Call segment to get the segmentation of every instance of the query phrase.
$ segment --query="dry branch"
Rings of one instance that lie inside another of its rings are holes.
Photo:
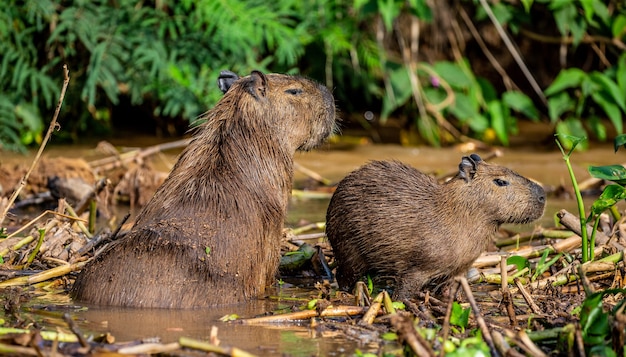
[[[50,138],[54,129],[59,127],[57,123],[57,119],[61,108],[70,79],[67,65],[63,65],[64,75],[64,80],[58,103],[55,112],[48,128],[48,130],[30,167],[21,180],[18,186],[13,193],[0,216],[0,225],[2,225],[7,214],[10,208],[13,204],[26,183],[30,175],[39,161],[42,153]]]

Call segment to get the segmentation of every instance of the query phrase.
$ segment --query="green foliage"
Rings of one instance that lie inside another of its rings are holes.
[[[479,136],[484,136],[488,130],[492,130],[502,144],[508,145],[509,134],[517,134],[517,119],[513,112],[519,113],[532,120],[538,120],[540,115],[529,97],[518,91],[506,91],[500,98],[491,84],[485,80],[476,77],[466,61],[459,63],[440,61],[431,66],[424,63],[419,64],[417,75],[420,79],[423,93],[423,100],[427,108],[432,108],[428,116],[419,118],[418,127],[422,136],[432,144],[436,145],[440,144],[440,134],[436,131],[428,131],[433,129],[437,130],[437,117],[453,117],[457,119],[463,131],[468,131]],[[405,106],[412,100],[412,89],[406,67],[397,67],[390,71],[390,79],[393,96],[387,96],[383,98],[382,117],[384,119],[397,109]]]
[[[464,331],[468,324],[469,320],[469,316],[471,309],[469,308],[464,308],[456,301],[454,301],[452,307],[450,318],[450,324],[459,327]]]
[[[586,136],[586,131],[582,124],[582,118],[588,118],[588,123],[593,133],[601,140],[606,140],[606,130],[599,118],[604,116],[608,117],[615,129],[620,134],[623,130],[622,116],[626,113],[626,81],[622,77],[626,77],[626,52],[619,57],[618,65],[603,72],[595,72],[587,73],[577,68],[562,70],[554,81],[545,91],[548,101],[549,117],[552,123],[557,123],[557,133],[578,136]]]
[[[521,256],[513,255],[514,256],[509,256],[506,261],[506,264],[509,265],[513,264],[515,265],[518,272],[521,271],[526,268],[530,269],[530,262],[525,258]]]
[[[426,63],[421,55],[407,59],[397,45],[412,38],[403,22],[410,18],[422,26],[437,18],[426,0],[325,0],[313,2],[282,0],[271,2],[256,0],[110,1],[8,0],[0,11],[0,147],[16,150],[39,143],[46,122],[53,112],[62,82],[62,64],[69,64],[71,79],[60,120],[63,130],[57,134],[73,138],[83,133],[110,130],[113,108],[135,106],[165,122],[182,119],[191,123],[221,97],[214,83],[220,70],[229,69],[243,75],[254,69],[276,72],[301,73],[321,81],[333,89],[337,101],[346,113],[367,107],[382,111],[382,123],[390,114],[411,118],[414,125],[429,143],[438,144],[449,138],[442,127],[447,121],[462,133],[505,144],[517,133],[517,122],[521,117],[537,121],[540,116],[528,94],[514,91],[496,91],[494,85],[475,75],[468,61],[463,59],[450,62],[445,50]],[[626,54],[618,55],[610,39],[620,45],[626,38],[626,7],[598,0],[574,1],[524,0],[520,2],[494,2],[491,7],[498,21],[514,34],[519,34],[522,27],[531,28],[535,8],[547,9],[561,35],[572,39],[574,49],[594,36],[607,44],[606,55],[612,66],[587,72],[574,68],[564,70],[546,91],[549,101],[549,116],[558,133],[581,136],[589,131],[599,139],[606,139],[607,131],[601,119],[608,118],[619,133],[623,130],[621,118],[626,111]],[[475,7],[476,21],[486,19],[486,13],[478,1],[467,1],[466,5]],[[451,9],[459,4],[444,2]]]
[[[336,14],[331,7],[335,2],[316,3],[284,0],[278,2],[209,0],[179,2],[171,0],[144,3],[128,0],[112,2],[104,0],[88,1],[29,0],[25,1],[11,0],[0,9],[0,99],[0,146],[14,150],[38,141],[44,124],[42,113],[52,113],[62,80],[61,64],[67,62],[72,78],[64,106],[65,110],[60,121],[70,135],[100,127],[110,127],[110,109],[127,96],[132,105],[148,107],[156,117],[182,118],[191,121],[216,102],[221,95],[214,83],[220,70],[228,69],[245,74],[253,69],[294,72],[296,63],[304,56],[309,45],[323,40],[321,30],[330,31],[325,25],[331,23]],[[345,41],[330,42],[334,54],[344,54],[348,47]],[[340,32],[335,28],[333,33],[336,40]]]
[[[626,289],[616,289],[597,292],[587,296],[580,311],[580,322],[585,349],[587,355],[602,356],[612,356],[623,355],[626,351],[626,346],[611,346],[612,338],[613,334],[617,335],[621,334],[624,335],[626,331],[619,331],[611,332],[612,326],[623,328],[623,324],[612,323],[618,313],[623,315],[626,302],[622,295],[626,294]],[[610,312],[605,312],[603,306],[603,297],[614,294],[621,294],[622,298],[614,307]]]
[[[482,337],[479,330],[475,335],[461,340],[458,346],[450,346],[453,345],[449,343],[445,344],[444,342],[444,347],[446,351],[446,356],[485,356],[485,357],[490,355],[490,351],[488,346]]]
[[[588,170],[592,177],[612,181],[617,185],[607,185],[600,196],[592,203],[589,216],[586,216],[581,194],[569,160],[572,152],[578,144],[585,139],[560,135],[557,143],[563,154],[573,186],[576,196],[581,224],[582,244],[582,261],[586,262],[593,259],[593,255],[595,243],[595,238],[598,226],[600,214],[607,210],[613,210],[616,204],[620,201],[626,199],[626,169],[620,165],[594,166],[589,166]],[[626,133],[618,136],[614,139],[614,146],[616,150],[626,142]],[[571,143],[570,151],[566,154],[561,143],[566,140]],[[586,226],[588,224],[593,224],[592,232],[590,237],[588,236]]]
[[[555,126],[556,133],[570,136],[585,137],[591,134],[600,141],[607,140],[607,129],[602,119],[608,118],[618,135],[623,131],[622,117],[626,111],[626,53],[622,50],[626,39],[626,8],[618,1],[592,0],[523,0],[520,6],[510,2],[497,2],[491,6],[494,13],[499,22],[506,25],[515,34],[523,27],[531,32],[540,33],[533,24],[542,23],[533,15],[552,16],[556,28],[564,40],[572,44],[566,48],[568,53],[573,53],[584,43],[591,43],[597,48],[597,43],[609,44],[614,43],[619,44],[613,48],[609,47],[601,54],[596,50],[602,59],[606,70],[585,70],[575,67],[563,69],[544,93],[548,99],[548,118]],[[485,9],[479,8],[476,15],[477,19],[482,20],[486,18]],[[584,150],[587,144],[583,142],[577,147]],[[563,144],[569,149],[571,144],[564,140]]]
[[[626,53],[622,53],[615,64],[603,72],[597,71],[586,72],[578,68],[571,68],[562,70],[551,85],[545,91],[548,100],[550,122],[557,123],[557,133],[579,136],[587,136],[586,130],[582,124],[583,119],[587,124],[588,128],[599,140],[607,139],[606,129],[599,119],[607,116],[618,134],[623,132],[622,116],[626,113]],[[552,12],[558,29],[562,36],[567,37],[571,36],[574,47],[578,46],[587,35],[603,36],[608,39],[612,38],[623,41],[626,37],[626,7],[619,6],[610,11],[605,1],[597,0],[578,1],[570,0],[556,1],[540,0],[536,3],[545,3]]]

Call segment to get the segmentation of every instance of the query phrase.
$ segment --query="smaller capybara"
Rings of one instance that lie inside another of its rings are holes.
[[[413,296],[428,284],[445,285],[449,280],[466,271],[485,249],[502,223],[527,223],[539,218],[543,214],[546,196],[541,186],[505,167],[485,163],[476,153],[462,158],[458,174],[441,185],[433,178],[405,164],[395,161],[373,161],[352,172],[340,182],[330,202],[327,213],[326,233],[332,246],[337,264],[336,279],[341,289],[349,289],[365,274],[395,278],[395,298],[405,299]]]
[[[318,83],[301,77],[278,74],[265,74],[255,71],[248,76],[240,78],[232,72],[223,72],[217,83],[225,95],[205,116],[206,122],[198,127],[194,138],[181,155],[168,177],[139,214],[132,229],[87,265],[77,278],[71,293],[77,300],[100,305],[169,308],[194,308],[241,302],[260,295],[274,279],[280,258],[280,243],[288,198],[291,191],[293,175],[293,155],[298,150],[308,150],[320,145],[335,127],[335,103],[330,91]]]

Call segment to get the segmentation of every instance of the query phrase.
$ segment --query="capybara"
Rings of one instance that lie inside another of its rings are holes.
[[[502,223],[528,223],[543,215],[546,196],[542,187],[505,167],[485,163],[476,153],[462,158],[458,174],[441,185],[433,178],[405,164],[395,161],[373,161],[352,172],[339,183],[328,207],[326,233],[332,246],[337,264],[336,279],[341,289],[350,289],[359,278],[367,274],[395,278],[395,298],[405,299],[413,296],[429,283],[440,287],[459,274],[464,273],[485,249]]]
[[[205,116],[206,122],[201,125],[190,144],[182,153],[170,174],[138,216],[131,230],[88,264],[78,276],[72,292],[76,300],[101,305],[171,308],[192,308],[242,302],[261,294],[274,278],[280,258],[280,242],[288,198],[292,187],[293,169],[293,155],[296,150],[309,150],[319,145],[335,127],[335,104],[331,92],[320,84],[301,77],[278,74],[265,74],[255,71],[248,76],[231,80],[224,96]]]

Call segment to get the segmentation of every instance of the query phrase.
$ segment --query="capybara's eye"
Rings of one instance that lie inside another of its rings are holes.
[[[303,91],[304,90],[297,88],[299,89],[289,89],[285,90],[285,94],[286,93],[293,95],[298,95],[302,93]]]
[[[493,181],[496,185],[501,187],[503,186],[507,186],[511,183],[508,182],[510,181],[504,180],[497,178],[498,179],[494,179]]]

